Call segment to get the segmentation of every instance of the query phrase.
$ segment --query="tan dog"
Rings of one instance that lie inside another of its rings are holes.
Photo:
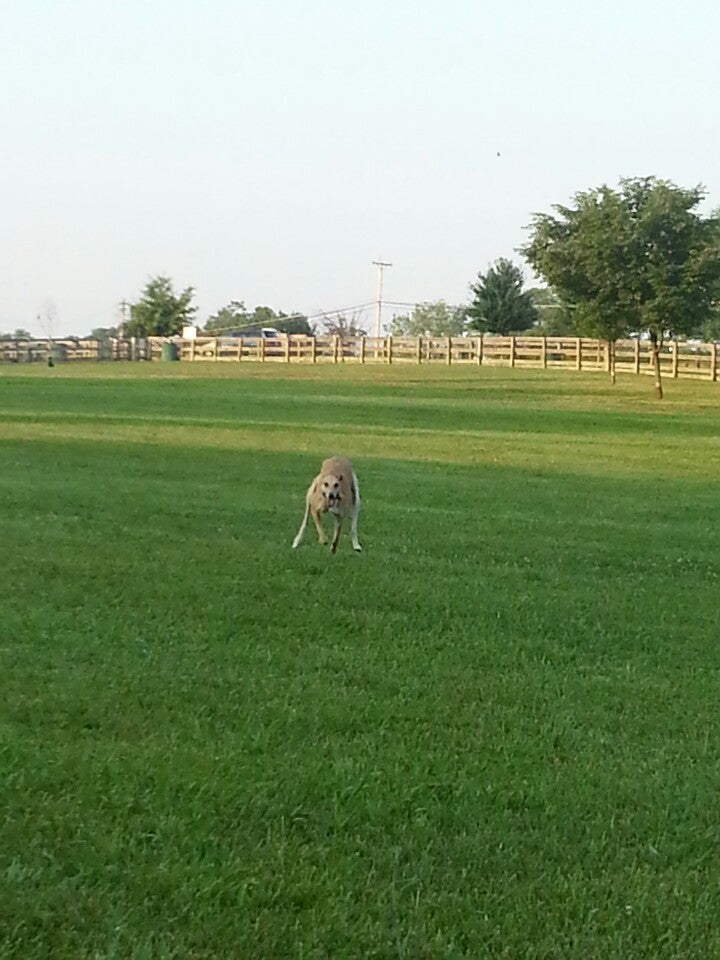
[[[298,547],[304,536],[309,515],[311,515],[321,544],[326,544],[327,540],[319,515],[328,512],[333,513],[335,520],[335,526],[331,549],[332,554],[336,552],[343,519],[349,516],[351,520],[351,534],[353,547],[357,552],[362,549],[357,536],[357,525],[360,506],[360,498],[358,482],[350,462],[347,458],[334,457],[324,460],[319,473],[310,486],[306,496],[306,511],[301,525],[293,544],[294,549]]]

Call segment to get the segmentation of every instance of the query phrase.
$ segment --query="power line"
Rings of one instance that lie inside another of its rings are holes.
[[[328,316],[339,313],[344,313],[356,310],[365,309],[373,305],[375,301],[368,301],[354,306],[335,309],[327,311],[323,311],[309,317],[307,319],[316,319],[324,316]]]

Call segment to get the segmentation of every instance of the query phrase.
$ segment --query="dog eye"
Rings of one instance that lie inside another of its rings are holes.
[[[334,484],[334,489],[337,489],[339,485],[336,481]]]
[[[343,480],[343,476],[341,474],[338,479],[340,480],[338,481],[342,481]]]
[[[325,489],[328,485],[328,483],[327,482],[323,482],[323,486]]]

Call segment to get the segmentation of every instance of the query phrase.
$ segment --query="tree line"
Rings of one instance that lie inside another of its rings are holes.
[[[395,336],[438,335],[457,335],[470,330],[504,333],[526,330],[540,322],[535,300],[542,302],[545,290],[523,290],[522,271],[509,260],[501,258],[470,287],[475,296],[471,303],[452,307],[443,301],[417,304],[409,314],[394,315],[389,330]],[[321,333],[355,336],[367,333],[358,314],[330,313],[315,324],[301,311],[286,312],[261,305],[249,310],[243,301],[234,300],[213,314],[201,326],[202,332],[211,335],[272,327],[282,332],[311,335]],[[179,334],[183,327],[195,323],[194,288],[189,286],[176,294],[171,278],[156,276],[149,279],[138,301],[131,306],[131,315],[122,332],[128,336],[171,336]],[[101,339],[118,335],[118,327],[95,329],[92,333]]]
[[[613,344],[620,337],[645,335],[650,341],[657,396],[662,396],[659,355],[663,343],[672,336],[698,336],[708,340],[720,339],[720,213],[702,215],[698,209],[707,194],[702,187],[684,189],[669,181],[649,178],[622,179],[616,189],[605,186],[575,194],[568,205],[554,205],[551,213],[534,214],[528,227],[529,239],[518,251],[544,285],[526,288],[521,268],[505,256],[495,261],[470,284],[468,303],[454,305],[441,301],[417,304],[411,311],[393,316],[389,332],[396,336],[434,336],[470,333],[571,335],[599,337],[609,343],[612,369]],[[319,328],[300,312],[286,312],[259,305],[250,311],[242,301],[232,301],[207,319],[202,328],[208,335],[270,326],[287,333],[356,335],[366,333],[358,316],[338,314],[321,319]],[[195,319],[194,287],[176,293],[168,276],[151,277],[133,308],[124,333],[137,336],[176,334]],[[110,328],[94,334],[111,334]]]

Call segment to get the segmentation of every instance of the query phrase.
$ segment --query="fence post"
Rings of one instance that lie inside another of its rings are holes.
[[[478,349],[478,365],[482,366],[484,357],[483,358],[484,350],[484,336],[482,333],[479,338]]]
[[[314,365],[317,361],[317,338],[313,335],[311,339],[312,343],[311,348],[311,360]]]
[[[137,351],[137,341],[134,335],[131,339],[131,360],[138,360]]]
[[[392,364],[393,360],[393,337],[390,336],[386,338],[387,359],[389,364]]]
[[[237,351],[237,362],[242,362],[243,339],[240,335],[237,339],[238,340]],[[193,359],[194,357],[194,350],[193,352]]]
[[[710,378],[712,382],[717,382],[717,344],[713,341],[710,346],[711,347],[710,354]]]
[[[678,344],[677,340],[672,340],[672,378],[678,378]]]
[[[451,365],[452,361],[452,339],[449,335],[447,338],[446,357],[447,365]]]
[[[576,340],[576,369],[581,372],[582,369],[582,338],[578,337]]]
[[[421,365],[422,359],[422,338],[420,335],[417,339],[417,352],[416,354],[417,358],[416,362]]]
[[[361,335],[360,342],[360,360],[361,364],[365,364],[365,352],[366,348],[365,337]]]
[[[640,372],[640,342],[639,338],[634,340],[634,371],[637,376]]]
[[[510,336],[510,349],[509,364],[511,368],[515,368],[515,336]]]
[[[265,340],[262,336],[259,338],[258,345],[259,353],[261,362],[265,363],[266,351],[266,344]]]
[[[285,362],[288,363],[290,362],[290,336],[286,334],[285,345]]]
[[[218,361],[219,347],[219,338],[217,337],[215,338],[214,347],[214,361]]]
[[[547,369],[547,337],[544,335],[542,338],[541,352],[542,364],[543,369]]]

